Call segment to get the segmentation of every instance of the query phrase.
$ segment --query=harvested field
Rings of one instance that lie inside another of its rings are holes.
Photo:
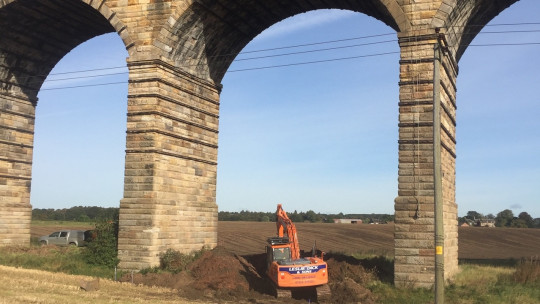
[[[4,304],[21,303],[40,303],[44,304],[63,303],[181,303],[209,303],[204,301],[184,300],[178,297],[178,293],[172,289],[160,287],[139,286],[129,283],[123,283],[104,280],[99,280],[99,290],[87,292],[79,288],[82,280],[93,280],[90,277],[71,275],[10,267],[0,265],[0,303]]]
[[[326,252],[353,253],[361,253],[392,256],[394,243],[394,224],[375,225],[359,224],[330,224],[308,223],[296,223],[301,249],[310,251],[316,240],[318,248]],[[516,259],[540,255],[540,229],[513,228],[459,227],[459,259]],[[219,222],[218,229],[218,244],[239,255],[259,253],[263,251],[267,237],[276,234],[276,227],[274,223],[246,222]]]
[[[512,258],[517,259],[525,257],[540,256],[540,229],[522,228],[498,228],[476,227],[459,227],[459,259],[508,259]]]
[[[87,292],[79,288],[81,280],[92,280],[92,278],[33,270],[27,270],[0,266],[0,303],[72,303],[74,298],[79,303],[135,303],[139,302],[160,303],[300,303],[316,301],[314,295],[304,291],[294,293],[291,300],[275,299],[264,275],[264,249],[266,238],[275,234],[275,223],[245,222],[220,222],[218,228],[218,248],[204,253],[201,258],[189,265],[188,271],[175,274],[166,273],[128,274],[122,278],[123,283],[101,279],[98,290]],[[361,225],[297,223],[301,249],[311,251],[313,244],[317,241],[317,248],[326,252],[333,303],[377,303],[377,298],[365,286],[366,282],[376,280],[391,283],[393,272],[392,262],[382,258],[353,259],[346,254],[360,253],[364,256],[377,255],[393,256],[393,225]],[[540,229],[475,228],[459,228],[460,238],[459,254],[461,259],[504,259],[528,257],[540,254]],[[60,229],[88,229],[92,226],[68,227],[63,226],[32,227],[32,237],[41,236]]]
[[[359,253],[393,256],[394,228],[393,224],[374,225],[356,224],[295,223],[299,234],[300,248],[309,252],[316,241],[317,248],[327,252],[344,253],[348,254]],[[510,228],[463,227],[459,227],[459,259],[515,259],[540,255],[540,229]],[[267,237],[274,235],[276,231],[275,223],[269,222],[218,222],[218,245],[238,255],[249,255],[263,253]],[[50,234],[52,232],[64,229],[92,229],[94,225],[65,226],[32,226],[31,237],[37,237]]]

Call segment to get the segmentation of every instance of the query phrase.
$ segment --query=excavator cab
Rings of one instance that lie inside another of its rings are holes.
[[[283,264],[291,260],[291,249],[289,243],[289,238],[285,237],[269,237],[267,240],[268,244],[266,248],[267,258],[267,265],[273,264],[271,262],[276,262],[279,264]]]
[[[284,247],[278,248],[280,247],[276,248],[273,248],[273,252],[272,257],[273,255],[273,260],[278,262],[278,264],[281,264],[282,261],[286,261],[291,259],[291,255],[290,248],[288,247]]]

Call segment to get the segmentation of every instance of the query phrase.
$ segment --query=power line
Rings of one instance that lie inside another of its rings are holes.
[[[277,57],[283,56],[294,55],[310,53],[325,51],[341,49],[363,46],[381,44],[393,42],[397,42],[397,39],[392,39],[394,40],[390,40],[375,42],[360,44],[351,45],[336,47],[320,49],[311,50],[286,53],[270,55],[263,56],[253,57],[239,59],[233,60],[237,62],[240,61],[244,61],[258,59]]]
[[[57,81],[70,80],[79,79],[92,78],[105,76],[120,75],[128,74],[128,72],[121,72],[117,73],[110,73],[104,74],[90,75],[73,77],[54,79],[48,80],[50,79],[48,79],[43,82],[50,82]]]
[[[113,85],[116,84],[126,84],[125,80],[121,82],[113,82],[97,84],[79,85],[75,86],[50,88],[41,88],[40,91],[49,90],[70,89],[73,88],[92,87],[97,86]]]
[[[261,52],[279,50],[285,49],[302,47],[309,46],[325,44],[341,42],[355,40],[365,39],[379,37],[392,35],[396,35],[395,31],[394,33],[388,33],[372,35],[364,36],[334,40],[325,41],[294,45],[279,47],[264,49],[249,51],[244,52],[240,52],[238,55]],[[230,55],[236,55],[234,54],[227,54]],[[228,56],[226,55],[221,55],[224,56]]]
[[[394,51],[396,52],[391,52],[372,54],[355,56],[338,58],[329,59],[313,61],[293,63],[288,64],[276,65],[260,67],[240,69],[226,71],[229,72],[237,72],[257,70],[276,68],[303,65],[319,63],[339,61],[346,60],[362,58],[370,57],[374,57],[401,53],[398,51]]]
[[[229,73],[241,72],[259,70],[278,68],[322,63],[365,58],[382,56],[394,54],[399,54],[401,51],[396,51],[394,52],[387,52],[363,55],[328,59],[319,60],[313,61],[299,62],[286,64],[274,65],[258,67],[246,68],[226,71]],[[531,42],[529,43],[505,43],[483,44],[473,44],[467,45],[472,47],[505,46],[515,46],[536,45],[540,45],[540,42]],[[76,88],[89,87],[110,85],[117,84],[124,84],[127,82],[124,81],[120,82],[113,82],[97,84],[93,84],[73,86],[65,87],[47,88],[43,88],[40,90],[54,90]],[[73,78],[68,78],[64,80],[75,79]],[[110,74],[105,74],[101,76],[109,75]],[[126,74],[124,73],[117,73],[120,74]],[[80,78],[86,78],[84,77],[77,77]]]
[[[490,31],[474,33],[466,32],[461,32],[462,35],[477,35],[484,34],[505,34],[524,33],[535,33],[540,32],[540,30],[511,30],[509,31]]]
[[[540,22],[523,22],[519,23],[509,23],[489,24],[472,24],[462,25],[458,25],[448,26],[451,27],[488,27],[507,26],[514,26],[533,25],[540,25]]]
[[[61,72],[53,73],[46,75],[35,75],[37,76],[41,76],[58,75],[69,74],[87,72],[100,71],[105,70],[109,70],[122,68],[126,68],[125,64],[124,66],[110,67],[103,68],[99,68],[84,70],[75,71]]]
[[[470,44],[467,46],[474,47],[478,47],[497,46],[517,46],[536,45],[540,45],[540,42],[528,42],[524,43],[501,43],[483,44]]]
[[[279,50],[286,49],[302,47],[318,45],[349,41],[380,37],[392,35],[396,35],[396,33],[384,33],[382,34],[371,35],[355,37],[333,40],[323,41],[303,44],[291,45],[287,46],[270,48],[254,50],[250,51],[243,51],[239,53],[234,53],[212,56],[208,58],[213,58],[231,56],[238,56],[246,54]],[[99,71],[123,68],[126,68],[126,66],[118,66],[114,67],[110,67],[73,71],[53,73],[45,75],[35,75],[35,77],[42,76],[57,75],[78,73],[87,72]],[[238,59],[241,60],[250,60],[248,59]],[[380,41],[375,43],[381,43]]]
[[[268,58],[285,56],[302,54],[318,52],[349,48],[371,45],[388,43],[398,41],[394,39],[395,40],[390,40],[360,44],[351,45],[336,47],[320,49],[304,51],[286,53],[245,58],[236,60],[234,61],[244,61],[260,59]],[[117,73],[111,73],[91,75],[71,77],[55,79],[48,79],[43,82],[49,82],[67,80],[82,79],[89,78],[93,78],[105,76],[119,75],[128,74],[128,72],[121,72]],[[106,69],[95,69],[91,70],[86,70],[83,72],[91,71],[104,70]],[[55,75],[62,74],[75,73],[73,72],[68,72],[64,73],[53,74]],[[183,67],[189,67],[187,64]],[[192,66],[197,66],[195,65],[189,65]]]
[[[363,46],[388,43],[397,41],[396,39],[349,45],[286,53],[267,55],[237,59],[233,62],[245,61],[268,58],[310,53],[335,50]],[[336,58],[276,65],[229,70],[228,72],[237,72],[276,68],[311,64],[336,61],[378,56],[398,53],[400,52],[385,52],[383,53]],[[385,33],[374,35],[364,36],[333,40],[324,41],[271,48],[242,52],[236,55],[239,55],[279,50],[311,46],[335,43],[354,40],[365,39],[393,35],[396,33]],[[515,46],[540,45],[540,42],[525,42],[521,43],[499,43],[477,44],[470,44],[467,46],[476,47],[501,46]],[[118,73],[109,73],[94,75],[80,76],[46,80],[46,82],[91,78],[126,74],[129,72],[120,72]],[[61,75],[110,70],[122,68],[127,68],[124,66],[111,67],[64,72],[54,73],[48,75]],[[507,31],[499,31],[481,32],[477,34],[501,34],[524,33],[533,33],[540,32],[540,30],[509,30]],[[111,82],[109,83],[51,88],[45,88],[41,90],[49,90],[67,88],[72,88],[116,84],[126,82]],[[486,26],[511,26],[534,25],[540,25],[540,23],[516,23],[514,24],[495,24]],[[227,55],[213,56],[214,58],[232,55],[232,53]],[[193,65],[185,65],[185,67],[194,66],[199,64]],[[461,33],[465,35],[469,33]]]
[[[397,33],[383,33],[381,34],[371,35],[348,38],[301,44],[255,50],[249,51],[244,51],[239,53],[221,54],[223,55],[210,56],[207,58],[213,58],[233,56],[239,56],[247,54],[295,48],[334,43],[357,40],[394,35]],[[397,40],[384,40],[386,41],[375,42],[350,46],[339,47],[308,51],[304,51],[281,54],[273,55],[269,55],[257,57],[243,58],[236,59],[235,61],[241,61],[258,59],[263,58],[276,57],[289,55],[305,53],[321,51],[344,48],[358,46],[384,43],[396,41]],[[45,77],[55,75],[60,75],[81,73],[88,72],[109,70],[122,68],[126,68],[126,66],[118,66],[114,67],[109,67],[83,70],[53,73],[44,75],[34,75],[30,77]],[[486,34],[502,34],[525,33],[531,33],[540,32],[540,30],[510,30],[508,31],[480,32],[477,35]],[[540,25],[540,23],[527,22],[529,23],[512,23],[484,25],[467,25],[470,26],[511,26],[534,25]],[[472,35],[473,33],[461,32],[465,35]],[[453,27],[466,27],[464,26],[450,26]],[[105,76],[110,74],[99,74]]]
[[[294,55],[319,52],[358,47],[371,45],[382,44],[393,42],[397,42],[396,38],[391,40],[380,41],[360,44],[349,45],[336,47],[326,48],[311,50],[294,52],[277,54],[260,56],[255,57],[243,58],[235,60],[235,62],[277,57],[287,56]],[[126,74],[129,72],[120,72],[118,73],[109,73],[92,75],[71,77],[55,79],[47,79],[43,82],[48,82],[65,80],[69,80],[91,78],[106,76]],[[82,73],[84,72],[105,70],[116,69],[120,67],[112,67],[111,68],[95,69],[79,71]],[[49,75],[72,74],[78,73],[75,71],[71,71],[73,72],[55,73]],[[335,40],[331,42],[359,39],[357,38],[352,38],[350,39]],[[330,43],[330,41],[324,41],[326,42],[314,43],[309,45],[314,45],[326,43]],[[190,67],[200,65],[198,64],[191,65],[185,65],[182,67]],[[29,76],[26,78],[34,77],[36,76]],[[379,35],[373,35],[376,36],[381,36]]]
[[[292,63],[286,64],[266,66],[233,70],[229,70],[228,72],[237,72],[259,70],[277,68],[295,66],[322,63],[339,61],[355,59],[373,57],[389,55],[394,54],[399,54],[399,51],[392,52],[379,53],[371,54],[346,57],[328,59],[312,61]],[[65,89],[76,88],[89,87],[109,85],[118,84],[124,84],[127,82],[113,82],[97,84],[93,84],[72,86],[67,87],[45,88],[40,89],[42,90],[52,90]]]

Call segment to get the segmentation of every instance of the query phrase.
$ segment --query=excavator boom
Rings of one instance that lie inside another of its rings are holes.
[[[277,204],[276,219],[277,231],[278,237],[285,237],[285,233],[289,239],[289,243],[291,248],[291,259],[295,260],[300,258],[300,251],[297,237],[297,233],[296,228],[292,221],[288,217],[286,212],[283,209],[281,204]]]

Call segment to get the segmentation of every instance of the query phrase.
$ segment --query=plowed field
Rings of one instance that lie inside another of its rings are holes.
[[[298,231],[301,249],[310,251],[315,241],[319,249],[328,252],[353,253],[357,252],[392,255],[394,243],[394,226],[390,224],[381,225],[353,224],[335,224],[297,223],[296,226]],[[465,227],[459,227],[459,259],[503,259],[528,257],[540,255],[540,229]],[[274,223],[244,222],[220,222],[218,228],[218,244],[239,255],[262,253],[264,249],[266,238],[276,233],[276,227]]]
[[[296,223],[301,249],[310,251],[315,243],[317,248],[326,252],[349,253],[371,253],[381,255],[392,255],[394,243],[394,226],[390,224],[381,225],[351,224]],[[502,259],[528,257],[540,255],[540,229],[501,228],[459,227],[459,259]],[[218,229],[218,244],[232,252],[241,255],[259,254],[263,252],[267,237],[272,236],[276,233],[275,223],[247,222],[219,222]],[[62,229],[69,229],[63,226],[33,226],[31,231],[32,237],[38,237]],[[69,227],[71,229],[91,229],[92,226]]]

